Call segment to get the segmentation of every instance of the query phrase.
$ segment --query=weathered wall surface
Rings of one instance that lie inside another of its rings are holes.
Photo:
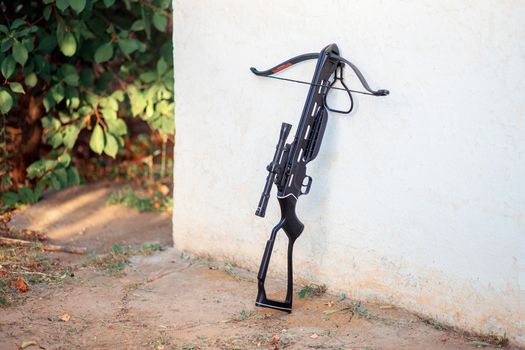
[[[278,222],[278,204],[273,198],[265,220],[253,215],[266,175],[265,167],[271,159],[282,120],[297,125],[308,87],[253,76],[248,67],[267,68],[299,53],[318,51],[333,41],[339,45],[342,55],[359,66],[373,88],[390,88],[391,94],[387,99],[356,95],[357,108],[350,117],[331,114],[321,152],[307,172],[315,179],[309,196],[301,197],[297,213],[307,227],[295,246],[295,276],[326,284],[329,288],[355,297],[390,302],[469,330],[507,335],[514,341],[525,345],[525,97],[525,1],[433,1],[311,1],[193,1],[174,1],[174,24],[177,137],[175,171],[174,242],[179,248],[232,260],[256,271],[271,227]],[[286,76],[310,80],[314,65],[313,61],[287,72]],[[349,77],[353,87],[361,88]]]

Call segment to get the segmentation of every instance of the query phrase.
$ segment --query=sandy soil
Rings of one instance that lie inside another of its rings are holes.
[[[354,302],[347,300],[338,301],[338,297],[327,293],[319,297],[295,298],[293,314],[287,314],[265,309],[257,309],[253,304],[256,291],[255,273],[232,267],[226,263],[200,259],[171,248],[149,256],[134,256],[122,274],[112,275],[81,263],[85,257],[69,255],[56,255],[61,259],[77,266],[73,276],[57,286],[39,285],[33,287],[22,305],[0,309],[0,349],[17,349],[22,345],[33,343],[28,349],[211,349],[468,349],[480,346],[490,349],[497,348],[481,341],[427,324],[415,315],[388,305],[364,304],[360,312],[356,312]],[[35,206],[16,215],[12,222],[20,228],[44,229],[49,237],[56,242],[85,246],[97,253],[107,252],[111,244],[139,245],[144,242],[157,241],[165,245],[171,245],[171,217],[165,214],[145,214],[121,207],[105,207],[103,203],[113,188],[105,184],[71,189],[51,196]]]

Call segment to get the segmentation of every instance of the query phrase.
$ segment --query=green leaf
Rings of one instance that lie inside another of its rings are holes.
[[[154,25],[159,31],[164,32],[166,31],[167,21],[167,19],[163,11],[159,10],[158,10],[154,12],[152,20]]]
[[[105,62],[109,60],[113,57],[113,44],[110,40],[110,42],[104,44],[97,48],[94,58],[97,63],[101,63]]]
[[[52,107],[55,106],[56,103],[54,99],[51,94],[52,93],[48,93],[44,98],[43,102],[46,112],[49,112]]]
[[[63,11],[69,7],[69,1],[67,0],[56,0],[56,5],[59,10]]]
[[[18,18],[14,20],[11,25],[11,30],[17,29],[18,28],[27,23],[23,20]]]
[[[145,6],[141,6],[141,15],[144,26],[144,29],[146,33],[146,36],[148,40],[151,39],[151,21],[149,15],[149,10],[148,13],[145,9]]]
[[[103,0],[104,4],[106,7],[107,8],[112,7],[115,2],[115,0],[104,0],[104,2]]]
[[[132,25],[130,29],[132,31],[140,31],[144,30],[144,22],[141,20],[136,20]]]
[[[11,82],[9,85],[10,88],[12,92],[17,93],[25,94],[25,92],[22,85],[20,83],[16,82]]]
[[[63,140],[63,136],[61,132],[52,132],[47,136],[50,136],[48,140],[48,142],[53,148],[57,148],[58,147],[62,144]]]
[[[59,111],[58,113],[60,121],[64,124],[66,124],[70,122],[71,121],[71,117],[69,113],[66,113],[62,111]]]
[[[54,85],[50,90],[51,95],[55,101],[56,103],[60,103],[63,100],[65,96],[64,87],[61,83]]]
[[[89,69],[85,68],[80,71],[80,81],[81,85],[86,87],[92,85],[93,83],[93,73],[91,69]]]
[[[2,62],[0,69],[3,76],[7,79],[9,79],[14,72],[16,67],[16,63],[12,56],[7,56]]]
[[[119,107],[117,99],[111,96],[108,97],[101,100],[100,104],[102,107],[106,107],[114,111],[118,111]]]
[[[29,53],[34,50],[34,38],[32,35],[31,37],[25,38],[21,41],[24,46]]]
[[[57,177],[53,174],[49,174],[48,180],[49,178],[48,185],[50,189],[54,189],[58,190],[61,189],[60,186],[60,182]]]
[[[66,148],[71,149],[73,148],[77,140],[80,130],[80,128],[76,125],[68,125],[65,129],[64,131],[63,142]]]
[[[23,66],[26,62],[28,58],[28,52],[25,46],[20,42],[15,42],[13,46],[12,52],[13,54],[14,60]]]
[[[114,136],[110,133],[106,133],[106,144],[103,152],[114,159],[118,151],[118,145],[117,141]]]
[[[162,124],[161,129],[166,133],[172,135],[174,134],[174,129],[175,129],[174,125],[174,121],[172,116],[166,116],[162,117]]]
[[[168,66],[166,62],[163,58],[160,58],[157,63],[157,73],[160,78],[164,73],[166,73]]]
[[[13,101],[12,97],[10,93],[3,89],[1,89],[0,92],[0,113],[5,114],[7,114],[11,109],[13,105]]]
[[[80,178],[77,169],[73,167],[69,167],[67,170],[68,180],[68,186],[75,186],[80,184]]]
[[[105,141],[104,132],[102,128],[98,123],[94,128],[89,143],[90,147],[95,153],[100,154],[103,152],[105,145]]]
[[[51,6],[46,6],[43,11],[43,16],[46,21],[48,21],[51,15],[52,11],[52,6],[50,5]]]
[[[38,79],[35,73],[33,72],[31,73],[25,77],[25,85],[30,87],[34,87],[37,83]]]
[[[41,119],[42,123],[42,126],[46,129],[57,130],[60,128],[61,124],[59,120],[51,116],[47,116]]]
[[[19,197],[17,193],[13,192],[7,192],[3,194],[2,194],[0,198],[5,204],[9,206],[13,206],[19,202]]]
[[[33,193],[31,189],[27,187],[21,187],[18,192],[19,197],[20,201],[27,204],[32,203],[33,203]]]
[[[66,188],[68,185],[68,176],[66,170],[62,168],[55,170],[53,173],[57,178],[60,184],[60,188]]]
[[[81,13],[84,9],[86,5],[86,0],[69,0],[69,3],[71,7],[77,14]]]
[[[71,155],[68,153],[66,152],[59,156],[57,160],[58,160],[59,164],[65,167],[69,166],[69,165],[71,161]]]
[[[92,107],[88,106],[82,106],[78,111],[78,112],[81,116],[85,116],[91,113],[92,113],[93,110]]]
[[[37,177],[41,177],[45,174],[44,173],[52,169],[56,166],[57,162],[54,160],[47,159],[44,159],[33,162],[26,170],[28,178],[32,179]]]
[[[0,24],[0,33],[2,33],[7,34],[9,31],[7,27],[8,26],[6,26],[2,24]]]
[[[127,134],[127,127],[125,122],[121,119],[107,119],[106,122],[108,127],[108,131],[115,135],[122,136]]]
[[[140,43],[138,40],[134,39],[119,39],[118,44],[123,53],[128,55],[140,48]]]
[[[73,34],[69,32],[65,32],[62,37],[57,37],[58,42],[60,49],[65,56],[70,57],[74,55],[77,49],[77,43],[75,38]]]
[[[139,93],[136,93],[131,96],[130,101],[131,99],[131,104],[132,114],[133,116],[137,116],[143,112],[147,104],[145,99],[143,95]]]
[[[14,40],[10,37],[8,37],[3,39],[0,46],[0,50],[1,52],[5,52],[9,50],[14,42]]]
[[[44,52],[44,53],[48,53],[52,52],[55,48],[57,44],[57,36],[51,34],[47,34],[47,33],[42,35],[39,39],[38,49]]]
[[[63,64],[61,68],[61,72],[63,76],[63,79],[66,84],[72,86],[78,86],[79,82],[79,75],[76,69],[73,65],[69,64]]]
[[[152,71],[148,71],[150,72],[147,72],[140,74],[140,78],[143,82],[148,83],[150,83],[156,80],[157,78],[157,73]]]
[[[113,120],[117,118],[117,114],[115,110],[108,108],[104,108],[100,110],[100,111],[103,116],[105,120]]]

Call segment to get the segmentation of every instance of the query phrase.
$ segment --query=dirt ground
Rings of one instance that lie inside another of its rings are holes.
[[[476,347],[498,348],[482,340],[463,335],[390,305],[361,304],[327,293],[320,296],[301,298],[295,297],[293,314],[287,314],[271,310],[255,308],[256,273],[230,266],[227,262],[212,261],[192,256],[173,248],[149,255],[134,255],[122,273],[109,273],[84,263],[89,257],[69,254],[55,254],[54,258],[74,267],[74,275],[55,285],[39,284],[31,287],[24,302],[0,309],[0,349],[68,349],[374,349],[472,349]],[[38,204],[17,214],[10,224],[17,227],[43,230],[54,243],[88,247],[92,254],[108,253],[113,243],[135,247],[145,242],[158,242],[167,247],[171,245],[171,218],[170,214],[142,213],[119,206],[104,206],[105,200],[118,185],[101,184],[74,188],[49,196]]]

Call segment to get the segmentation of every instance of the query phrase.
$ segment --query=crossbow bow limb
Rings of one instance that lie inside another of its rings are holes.
[[[265,186],[255,214],[264,218],[273,183],[279,191],[277,196],[281,210],[281,220],[273,229],[267,243],[258,274],[258,293],[256,301],[256,306],[267,307],[288,312],[292,310],[293,279],[292,266],[292,255],[294,242],[302,233],[304,226],[297,216],[295,210],[296,204],[299,196],[308,194],[312,183],[312,177],[306,175],[306,164],[317,157],[326,126],[328,114],[327,110],[339,113],[347,114],[352,111],[353,103],[352,92],[376,96],[385,96],[389,94],[389,90],[372,90],[362,74],[356,66],[339,55],[339,50],[336,44],[330,44],[319,53],[310,53],[297,56],[287,60],[267,70],[260,71],[252,67],[250,71],[259,76],[285,80],[310,85],[310,87],[294,140],[286,145],[286,141],[292,126],[286,123],[282,124],[279,139],[272,162],[267,166],[268,174]],[[284,301],[278,301],[267,298],[265,287],[265,281],[273,248],[277,233],[282,229],[288,237],[287,282],[287,293]],[[317,64],[311,83],[280,77],[274,75],[298,63],[316,58]],[[351,104],[349,109],[344,111],[332,109],[326,104],[326,97],[331,88],[347,91]],[[343,81],[343,70],[345,63],[353,70],[366,91],[350,90]],[[343,88],[334,87],[335,81],[340,81]]]
[[[319,53],[309,53],[296,56],[289,59],[269,69],[262,71],[260,71],[253,67],[250,68],[251,72],[259,76],[271,78],[315,86],[325,86],[320,84],[292,79],[274,76],[273,75],[282,71],[294,65],[308,60],[319,59],[323,52]],[[346,63],[354,72],[366,91],[363,91],[348,89],[345,84],[344,88],[340,88],[331,86],[326,86],[333,89],[347,91],[369,95],[378,96],[385,96],[389,94],[389,91],[384,89],[376,90],[371,89],[368,83],[361,72],[353,63],[337,54],[334,54],[329,58],[338,62],[339,74],[338,76],[336,71],[335,80],[343,80],[342,71]]]

